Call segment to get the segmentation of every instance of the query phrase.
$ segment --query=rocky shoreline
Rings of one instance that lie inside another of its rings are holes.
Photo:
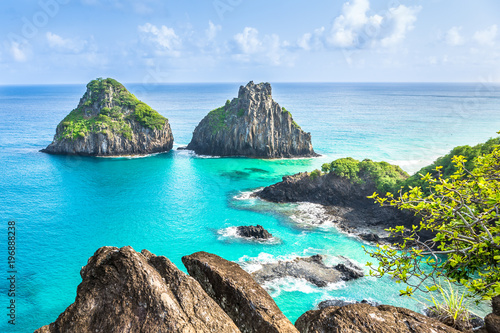
[[[315,177],[305,172],[283,177],[282,181],[264,188],[253,193],[252,195],[264,200],[277,203],[294,203],[307,202],[323,205],[325,212],[325,219],[335,224],[341,231],[358,236],[362,240],[369,242],[388,243],[397,243],[401,241],[401,237],[388,237],[388,233],[384,229],[401,225],[410,228],[413,224],[418,223],[418,218],[409,212],[404,212],[392,207],[382,207],[366,197],[378,190],[369,180],[361,184],[354,184],[347,179],[330,173]],[[421,233],[422,239],[428,239],[434,236],[430,233]],[[318,225],[325,221],[318,220]]]
[[[75,301],[52,323],[37,329],[34,333],[91,332],[235,332],[261,333],[299,332],[303,333],[320,332],[408,333],[421,332],[454,333],[458,331],[436,320],[406,309],[385,305],[372,305],[364,303],[327,305],[317,310],[306,311],[293,325],[284,315],[270,296],[255,280],[253,276],[245,271],[237,264],[210,253],[200,252],[181,258],[189,274],[182,273],[167,257],[157,256],[146,250],[137,253],[130,247],[103,247],[98,249],[81,271],[82,281],[78,287]],[[498,316],[498,309],[494,302],[494,312],[487,320],[494,323]]]

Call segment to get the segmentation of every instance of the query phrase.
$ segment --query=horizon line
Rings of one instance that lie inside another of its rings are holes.
[[[480,83],[483,84],[500,84],[500,81],[491,82],[477,81],[259,81],[262,82],[269,82],[275,84],[289,84],[287,83],[296,84],[474,84]],[[194,81],[186,82],[188,81],[172,82],[157,82],[151,83],[118,81],[123,84],[144,85],[171,85],[194,84],[242,84],[241,81],[220,81],[216,82],[212,81]],[[0,87],[13,86],[40,86],[73,85],[77,85],[86,84],[91,81],[86,82],[62,83],[0,83]],[[258,82],[254,80],[246,81],[247,83],[251,81]]]

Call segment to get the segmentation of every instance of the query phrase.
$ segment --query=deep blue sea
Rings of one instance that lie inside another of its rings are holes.
[[[455,146],[483,142],[500,130],[500,86],[488,84],[312,83],[272,83],[274,100],[292,112],[295,121],[306,131],[311,132],[314,148],[323,157],[311,159],[268,160],[237,158],[204,158],[183,150],[141,158],[98,158],[48,155],[38,152],[50,143],[60,120],[77,105],[86,85],[0,86],[0,254],[0,332],[29,332],[52,321],[74,301],[81,268],[100,246],[131,246],[136,250],[147,249],[156,254],[166,256],[185,272],[180,257],[203,249],[239,263],[250,271],[259,268],[259,263],[320,253],[328,255],[328,261],[333,263],[340,254],[363,264],[369,259],[356,239],[339,232],[330,223],[316,228],[312,223],[322,216],[322,207],[309,204],[272,204],[248,198],[249,191],[280,181],[282,176],[318,168],[324,162],[347,156],[395,162],[411,174]],[[239,84],[171,84],[157,85],[125,84],[130,91],[169,119],[175,139],[174,149],[189,142],[194,128],[207,112],[237,96]],[[301,280],[279,280],[265,286],[287,317],[293,321],[320,301],[330,298],[353,300],[367,299],[421,311],[422,304],[412,299],[398,296],[401,286],[388,279],[365,277],[355,281],[317,288]],[[16,327],[7,324],[7,224],[8,220],[16,220]],[[233,237],[231,226],[263,224],[278,240],[266,244],[247,242]],[[477,307],[476,312],[484,314],[485,308]]]

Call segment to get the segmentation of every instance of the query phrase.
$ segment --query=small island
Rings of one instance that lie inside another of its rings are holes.
[[[110,78],[105,79],[99,78],[88,83],[87,88],[77,107],[73,110],[58,124],[53,142],[41,151],[46,153],[53,154],[98,156],[114,156],[143,155],[171,151],[173,144],[173,136],[168,120],[148,105],[138,99],[132,94],[119,82]]]
[[[194,150],[197,154],[215,156],[241,156],[259,158],[277,158],[310,157],[318,156],[313,150],[310,133],[305,133],[293,119],[291,113],[274,101],[271,94],[271,85],[267,83],[254,84],[252,80],[245,86],[240,86],[238,97],[227,101],[225,105],[209,112],[198,125],[194,131],[192,139],[186,149]]]

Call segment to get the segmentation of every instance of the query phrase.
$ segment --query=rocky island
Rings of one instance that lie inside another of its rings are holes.
[[[76,108],[69,113],[57,126],[53,142],[40,151],[47,153],[54,154],[102,156],[143,155],[154,153],[166,152],[172,149],[173,143],[173,137],[168,120],[146,104],[140,101],[120,83],[110,78],[105,79],[99,78],[87,84],[87,89]]]
[[[207,116],[195,128],[191,142],[186,148],[202,155],[223,156],[242,156],[260,158],[276,158],[309,157],[317,156],[313,149],[311,142],[311,135],[302,130],[298,124],[292,119],[291,113],[274,101],[271,94],[271,85],[267,83],[254,84],[251,80],[246,86],[240,86],[238,97],[227,101],[225,105],[209,112]]]

